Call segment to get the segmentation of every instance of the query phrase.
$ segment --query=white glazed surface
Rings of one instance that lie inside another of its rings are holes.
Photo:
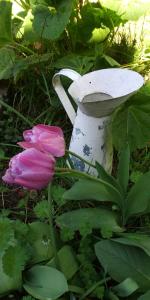
[[[106,144],[105,135],[106,125],[109,119],[109,117],[100,118],[96,118],[87,116],[80,111],[80,109],[78,109],[77,114],[75,121],[70,144],[69,150],[77,154],[82,157],[86,160],[94,164],[96,160],[97,161],[105,167],[108,162],[106,162]],[[97,171],[93,168],[83,162],[83,161],[73,156],[71,158],[75,168],[81,171],[89,172],[89,173],[93,175],[97,175]]]
[[[126,69],[114,68],[110,68],[112,69],[104,69],[92,72],[80,77],[71,84],[68,90],[69,94],[77,101],[83,102],[82,101],[85,96],[90,94],[97,93],[101,92],[109,95],[114,98],[116,98],[128,95],[133,93],[137,90],[143,85],[144,81],[143,77],[139,74],[137,72]]]

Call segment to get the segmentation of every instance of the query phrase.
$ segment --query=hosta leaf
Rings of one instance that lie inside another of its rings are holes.
[[[145,252],[138,248],[119,244],[113,241],[107,240],[99,241],[95,246],[96,255],[104,269],[108,272],[113,279],[119,282],[121,282],[126,279],[130,277],[138,284],[141,291],[145,291],[149,289],[150,285],[150,258]]]
[[[121,149],[128,141],[131,151],[135,149],[143,147],[149,142],[150,138],[150,123],[149,119],[150,111],[150,96],[146,93],[143,92],[144,90],[143,91],[138,93],[134,96],[133,96],[117,110],[113,117],[112,124],[112,128],[113,142],[116,148]]]
[[[68,291],[68,287],[66,278],[65,277],[61,272],[56,269],[52,268],[48,266],[43,266],[37,265],[28,270],[25,274],[25,284],[23,285],[26,291],[30,294],[37,299],[44,300],[51,300],[59,298],[63,294]]]
[[[18,245],[17,245],[13,247],[11,246],[6,250],[2,258],[3,268],[4,272],[10,277],[15,278],[19,275],[17,274],[21,274],[21,271],[25,269],[24,268],[28,258],[27,252],[26,252],[25,248],[22,247]]]
[[[126,201],[126,219],[133,215],[144,212],[145,213],[147,207],[148,207],[150,200],[150,171],[141,176],[140,177],[139,179],[135,184],[130,190],[127,196]]]
[[[113,202],[119,205],[120,204],[122,200],[121,195],[117,189],[113,186],[105,181],[100,182],[96,182],[91,180],[80,180],[74,184],[71,188],[64,193],[63,198],[67,200],[89,200],[106,201]]]
[[[43,38],[47,39],[54,40],[58,39],[61,34],[64,30],[66,26],[69,21],[69,18],[71,14],[73,6],[73,1],[71,0],[61,0],[59,6],[55,9],[56,8],[47,7],[43,5],[36,5],[32,12],[34,17],[33,22],[33,28],[38,35]]]
[[[123,233],[120,238],[114,239],[116,242],[127,245],[131,246],[135,246],[141,248],[146,254],[150,256],[150,236],[146,235],[142,233]]]
[[[12,223],[9,219],[5,218],[0,218],[0,253],[1,253],[5,250],[11,245],[13,245],[15,241],[14,238],[14,230],[12,224]]]
[[[11,19],[12,3],[8,1],[2,0],[0,2],[0,46],[3,46],[8,43],[11,42],[12,38],[11,29]]]
[[[111,211],[105,209],[99,208],[83,208],[81,209],[80,209],[65,213],[57,217],[56,221],[58,225],[62,228],[68,228],[74,231],[86,228],[91,228],[91,229],[95,228],[99,228],[102,230],[104,230],[112,232],[121,232],[122,230],[117,221],[117,217],[115,213]]]

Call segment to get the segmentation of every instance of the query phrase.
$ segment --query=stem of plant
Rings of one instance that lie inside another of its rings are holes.
[[[107,281],[111,280],[111,277],[106,277],[108,278],[105,278],[97,282],[90,287],[79,299],[79,300],[83,300],[84,299],[90,294],[100,285],[101,285]]]
[[[58,257],[56,244],[55,233],[53,223],[53,205],[51,195],[51,184],[49,184],[48,187],[48,199],[49,209],[48,218],[50,230],[50,234],[53,250],[54,254],[55,262],[57,268],[60,269],[59,264],[59,259]]]
[[[113,189],[118,195],[120,198],[121,200],[122,198],[122,197],[119,191],[113,186],[107,182],[96,177],[90,175],[86,173],[73,169],[66,168],[62,168],[56,167],[55,170],[56,173],[55,174],[60,176],[64,175],[71,176],[71,175],[79,179],[80,178],[91,180],[91,181],[100,183],[104,185],[109,188]]]
[[[70,155],[74,156],[78,158],[90,166],[94,168],[96,168],[95,165],[84,159],[80,156],[73,152],[69,150],[65,151]]]

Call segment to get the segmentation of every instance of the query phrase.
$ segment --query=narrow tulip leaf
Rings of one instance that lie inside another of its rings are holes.
[[[99,178],[115,187],[119,192],[120,190],[120,186],[114,177],[110,175],[110,174],[106,172],[102,165],[101,165],[97,162],[95,163]]]
[[[141,296],[136,300],[149,300],[150,298],[150,290],[148,291],[143,295]]]
[[[128,278],[126,279],[122,282],[116,286],[114,288],[113,286],[113,291],[117,293],[118,296],[123,297],[127,297],[129,296],[136,291],[139,287],[137,283],[131,278]]]
[[[95,246],[96,255],[104,269],[108,272],[111,277],[118,282],[121,282],[128,278],[132,278],[138,285],[141,292],[144,292],[149,289],[150,285],[150,258],[145,252],[138,248],[120,244],[115,241],[107,240],[99,241]]]
[[[120,204],[122,200],[121,195],[117,189],[113,186],[104,181],[98,182],[90,180],[80,180],[74,184],[71,188],[64,193],[63,198],[63,199],[68,200],[90,200],[105,201],[114,202],[114,203],[119,205]]]
[[[115,241],[122,244],[126,245],[133,246],[140,248],[149,256],[150,256],[150,236],[146,235],[142,233],[121,233],[121,237],[113,240]]]
[[[146,145],[150,139],[150,124],[149,120],[150,110],[150,96],[142,88],[142,92],[138,92],[137,94],[133,96],[127,101],[114,113],[112,123],[112,129],[113,143],[117,149],[121,149],[128,141],[131,151],[132,151],[138,148],[142,148]]]
[[[118,181],[123,190],[124,193],[126,193],[128,185],[129,179],[129,172],[130,156],[130,151],[128,143],[127,143],[123,149],[122,150],[120,154],[119,161],[118,169],[118,173],[117,175]]]
[[[29,294],[37,299],[44,300],[53,300],[58,298],[68,291],[68,287],[66,278],[65,277],[61,272],[54,268],[47,266],[37,265],[26,271],[25,276],[25,282],[23,286],[24,288]]]
[[[105,209],[99,208],[82,208],[84,209],[79,209],[69,212],[63,214],[57,217],[56,221],[58,225],[62,228],[68,228],[72,230],[73,231],[80,230],[86,228],[92,229],[95,228],[99,228],[102,230],[104,230],[112,232],[122,232],[122,228],[118,225],[117,215],[113,212]]]
[[[59,5],[57,8],[53,7],[47,7],[44,5],[37,5],[33,8],[32,12],[34,17],[33,20],[33,28],[35,31],[39,36],[39,37],[47,39],[54,40],[58,39],[64,30],[68,22],[72,11],[73,5],[73,0],[61,0]]]
[[[128,194],[127,198],[126,199],[126,219],[127,219],[133,215],[140,213],[145,213],[150,201],[150,171],[141,176],[140,177],[139,179],[131,189]]]
[[[12,7],[12,3],[9,1],[1,0],[0,3],[0,46],[5,46],[3,45],[7,44],[12,41],[11,23],[11,17]]]

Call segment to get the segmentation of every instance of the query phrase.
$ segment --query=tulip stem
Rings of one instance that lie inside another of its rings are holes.
[[[70,155],[75,157],[84,162],[93,168],[96,168],[96,166],[90,162],[83,158],[77,154],[69,150],[66,150],[66,153]]]
[[[67,176],[71,176],[75,177],[79,179],[81,178],[90,180],[94,182],[95,180],[95,182],[103,184],[105,187],[110,188],[116,192],[120,198],[120,199],[122,198],[121,194],[114,186],[103,180],[94,176],[92,176],[88,174],[74,169],[66,168],[62,168],[56,167],[55,170],[55,175],[62,176],[66,175]]]
[[[51,184],[49,184],[48,187],[48,199],[49,209],[48,218],[50,230],[50,234],[52,246],[54,254],[55,262],[57,268],[60,269],[59,266],[59,261],[57,253],[56,240],[55,236],[55,232],[53,224],[53,206],[51,194]]]

